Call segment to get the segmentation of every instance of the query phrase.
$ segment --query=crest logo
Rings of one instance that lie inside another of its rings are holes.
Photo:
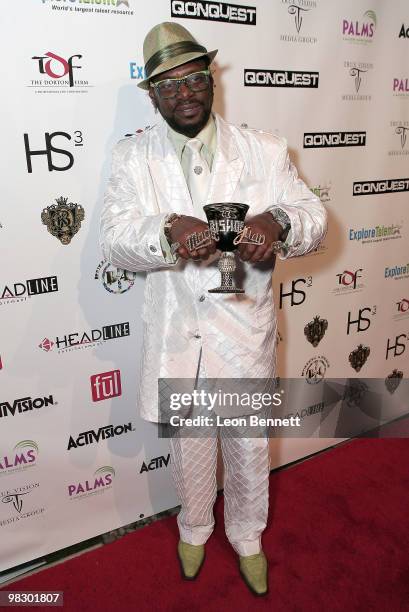
[[[390,394],[393,394],[399,386],[403,377],[403,372],[396,369],[394,369],[392,373],[387,376],[385,380],[385,385],[387,389]]]
[[[68,203],[68,198],[61,197],[56,199],[57,205],[54,204],[44,209],[41,214],[42,223],[47,226],[49,233],[58,238],[63,245],[69,244],[74,236],[79,230],[81,226],[81,222],[84,220],[85,214],[83,207],[76,203]]]
[[[349,361],[353,369],[357,372],[359,372],[366,362],[369,356],[370,352],[370,348],[360,344],[355,350],[350,353],[349,357]]]
[[[328,321],[324,319],[320,319],[319,315],[318,315],[304,327],[304,333],[308,341],[315,347],[317,346],[324,336],[326,331],[328,327]]]

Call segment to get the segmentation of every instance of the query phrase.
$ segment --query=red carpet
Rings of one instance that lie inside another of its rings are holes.
[[[175,555],[177,529],[174,517],[157,522],[108,545],[14,583],[4,590],[63,590],[65,594],[64,610],[87,611],[133,610],[146,611],[234,610],[315,611],[409,611],[409,440],[356,440],[271,476],[270,523],[263,540],[265,550],[270,562],[270,594],[265,598],[254,598],[238,575],[236,557],[225,538],[222,519],[223,499],[219,497],[216,506],[216,530],[207,545],[207,559],[197,582],[181,581]]]

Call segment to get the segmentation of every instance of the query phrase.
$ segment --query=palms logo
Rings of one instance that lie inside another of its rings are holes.
[[[401,146],[402,150],[405,146],[407,137],[407,132],[409,131],[409,127],[406,127],[402,125],[400,125],[395,129],[395,133],[401,137]]]
[[[295,4],[291,4],[288,8],[288,12],[290,15],[294,15],[295,23],[297,31],[299,34],[301,27],[303,19],[302,12],[303,11],[308,11],[311,9],[304,8],[299,6]]]

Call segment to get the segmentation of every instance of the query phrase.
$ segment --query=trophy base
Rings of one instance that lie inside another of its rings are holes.
[[[210,293],[215,293],[234,294],[241,294],[245,293],[245,289],[233,288],[227,288],[220,287],[213,289],[207,291]]]

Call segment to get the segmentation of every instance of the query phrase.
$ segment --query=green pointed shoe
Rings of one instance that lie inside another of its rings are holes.
[[[182,577],[187,580],[194,580],[199,573],[205,558],[205,545],[193,545],[180,540],[178,544],[178,557],[180,562]]]
[[[260,596],[266,595],[268,591],[267,569],[268,569],[267,559],[262,551],[259,553],[248,556],[239,556],[240,570],[241,575],[246,584],[253,594]]]

